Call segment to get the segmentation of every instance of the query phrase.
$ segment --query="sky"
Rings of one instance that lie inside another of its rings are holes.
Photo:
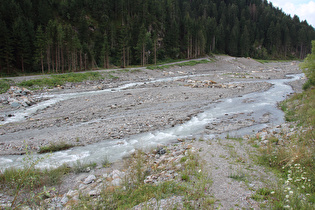
[[[283,12],[284,12],[291,15],[292,18],[295,14],[300,18],[301,21],[305,20],[311,25],[315,28],[315,0],[269,0],[269,2],[272,2],[273,6],[281,8]]]

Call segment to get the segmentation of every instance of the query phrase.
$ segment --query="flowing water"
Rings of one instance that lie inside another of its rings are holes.
[[[146,149],[173,142],[179,139],[194,137],[201,137],[209,139],[228,134],[235,137],[256,132],[268,126],[277,125],[284,122],[284,113],[276,107],[278,103],[286,98],[293,90],[287,83],[301,78],[304,74],[291,75],[286,79],[269,80],[260,82],[268,82],[274,85],[268,91],[252,93],[239,97],[225,99],[212,104],[206,107],[205,111],[183,124],[168,129],[136,135],[125,139],[115,140],[105,140],[101,142],[81,147],[77,147],[64,151],[56,152],[48,155],[32,154],[33,158],[44,158],[37,165],[37,167],[45,168],[50,167],[57,167],[65,163],[73,163],[77,161],[86,162],[93,162],[100,163],[106,159],[112,162],[119,160],[129,155],[137,149]],[[145,83],[130,83],[114,89],[108,89],[100,91],[56,95],[51,99],[22,112],[15,113],[15,117],[6,120],[5,123],[23,120],[27,116],[37,111],[60,101],[91,94],[100,94],[106,91],[118,91]],[[244,127],[237,130],[230,130],[222,134],[206,134],[205,131],[206,126],[216,123],[225,117],[235,115],[238,121],[245,120],[246,116],[250,116],[254,123],[248,127]],[[24,160],[24,156],[2,156],[0,159],[0,167],[2,170],[9,167],[19,167],[23,165]],[[151,81],[152,82],[169,81],[187,77],[182,77],[170,78]],[[261,120],[267,114],[269,118],[268,122],[261,122]]]

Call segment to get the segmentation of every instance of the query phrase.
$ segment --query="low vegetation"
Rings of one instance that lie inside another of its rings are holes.
[[[66,143],[67,142],[60,142],[52,144],[45,146],[41,147],[38,153],[42,154],[43,153],[47,153],[59,151],[64,150],[70,149],[70,148],[74,147],[74,145]]]
[[[10,85],[12,82],[11,80],[5,79],[1,79],[0,82],[0,94],[7,92],[7,91],[10,87]]]
[[[311,87],[314,87],[315,85],[315,40],[313,40],[312,43],[312,53],[307,56],[304,61],[301,65],[301,67],[304,71],[308,79],[308,80],[304,85],[303,87],[304,89],[305,90]]]
[[[89,72],[85,73],[72,73],[66,74],[50,75],[50,77],[43,78],[41,79],[27,80],[19,83],[18,86],[31,87],[35,88],[35,87],[39,88],[44,87],[55,87],[59,85],[63,85],[68,82],[76,83],[78,82],[82,82],[88,80],[95,80],[102,79],[102,75],[100,73],[96,72]]]
[[[74,173],[79,173],[88,172],[97,166],[96,163],[83,163],[79,161],[72,165],[63,165],[57,168],[44,169],[40,169],[36,167],[39,163],[50,155],[45,156],[41,158],[34,158],[34,156],[28,152],[27,152],[24,159],[24,166],[21,168],[9,168],[0,173],[0,188],[6,192],[6,195],[12,197],[10,209],[15,209],[19,208],[23,206],[33,207],[35,208],[41,205],[42,201],[56,193],[56,188],[61,185],[64,177],[69,174]]]
[[[268,194],[269,201],[278,209],[286,208],[293,209],[315,209],[315,187],[314,183],[315,177],[315,128],[315,89],[311,88],[300,94],[296,94],[289,99],[281,103],[282,108],[286,114],[286,121],[295,122],[296,126],[294,135],[286,136],[284,133],[282,137],[283,145],[277,145],[278,140],[271,136],[269,140],[269,145],[258,147],[261,152],[261,156],[258,156],[259,163],[271,168],[273,170],[279,175],[281,181],[278,187],[272,190],[272,194]],[[256,197],[263,197],[258,194]]]
[[[145,203],[152,199],[156,199],[158,201],[175,196],[179,196],[183,198],[183,203],[175,204],[175,205],[182,205],[186,209],[194,209],[197,205],[200,208],[209,208],[214,203],[214,199],[207,193],[207,189],[211,186],[211,180],[202,170],[201,164],[197,155],[190,154],[181,159],[180,161],[184,169],[179,176],[179,180],[174,180],[162,181],[155,184],[148,183],[144,183],[145,177],[151,173],[158,172],[159,169],[155,169],[148,164],[143,152],[137,151],[131,158],[127,160],[126,165],[129,166],[128,174],[125,178],[122,186],[112,188],[108,187],[102,191],[97,199],[89,197],[82,197],[80,202],[72,207],[76,209],[88,208],[99,209],[97,208],[111,209],[126,209],[131,208],[137,205]],[[155,171],[149,172],[148,168]],[[147,208],[151,208],[148,205]]]
[[[206,59],[202,59],[204,60],[194,60],[181,63],[174,64],[168,65],[163,65],[149,66],[146,68],[150,70],[159,69],[161,70],[170,68],[176,66],[181,66],[179,67],[188,66],[193,66],[199,64],[208,63],[213,62]]]

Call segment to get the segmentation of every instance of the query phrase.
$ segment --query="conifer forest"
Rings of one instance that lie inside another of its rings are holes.
[[[216,53],[263,59],[291,59],[296,58],[303,59],[311,50],[311,41],[315,39],[315,29],[305,21],[301,21],[297,16],[291,17],[265,0],[1,0],[0,9],[0,76],[15,75],[22,73],[57,73],[102,68],[155,64],[160,61],[172,59],[184,59],[195,58]]]

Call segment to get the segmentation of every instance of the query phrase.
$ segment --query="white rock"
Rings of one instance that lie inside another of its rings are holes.
[[[95,175],[89,175],[84,181],[83,183],[85,184],[89,184],[95,181],[96,178]]]

